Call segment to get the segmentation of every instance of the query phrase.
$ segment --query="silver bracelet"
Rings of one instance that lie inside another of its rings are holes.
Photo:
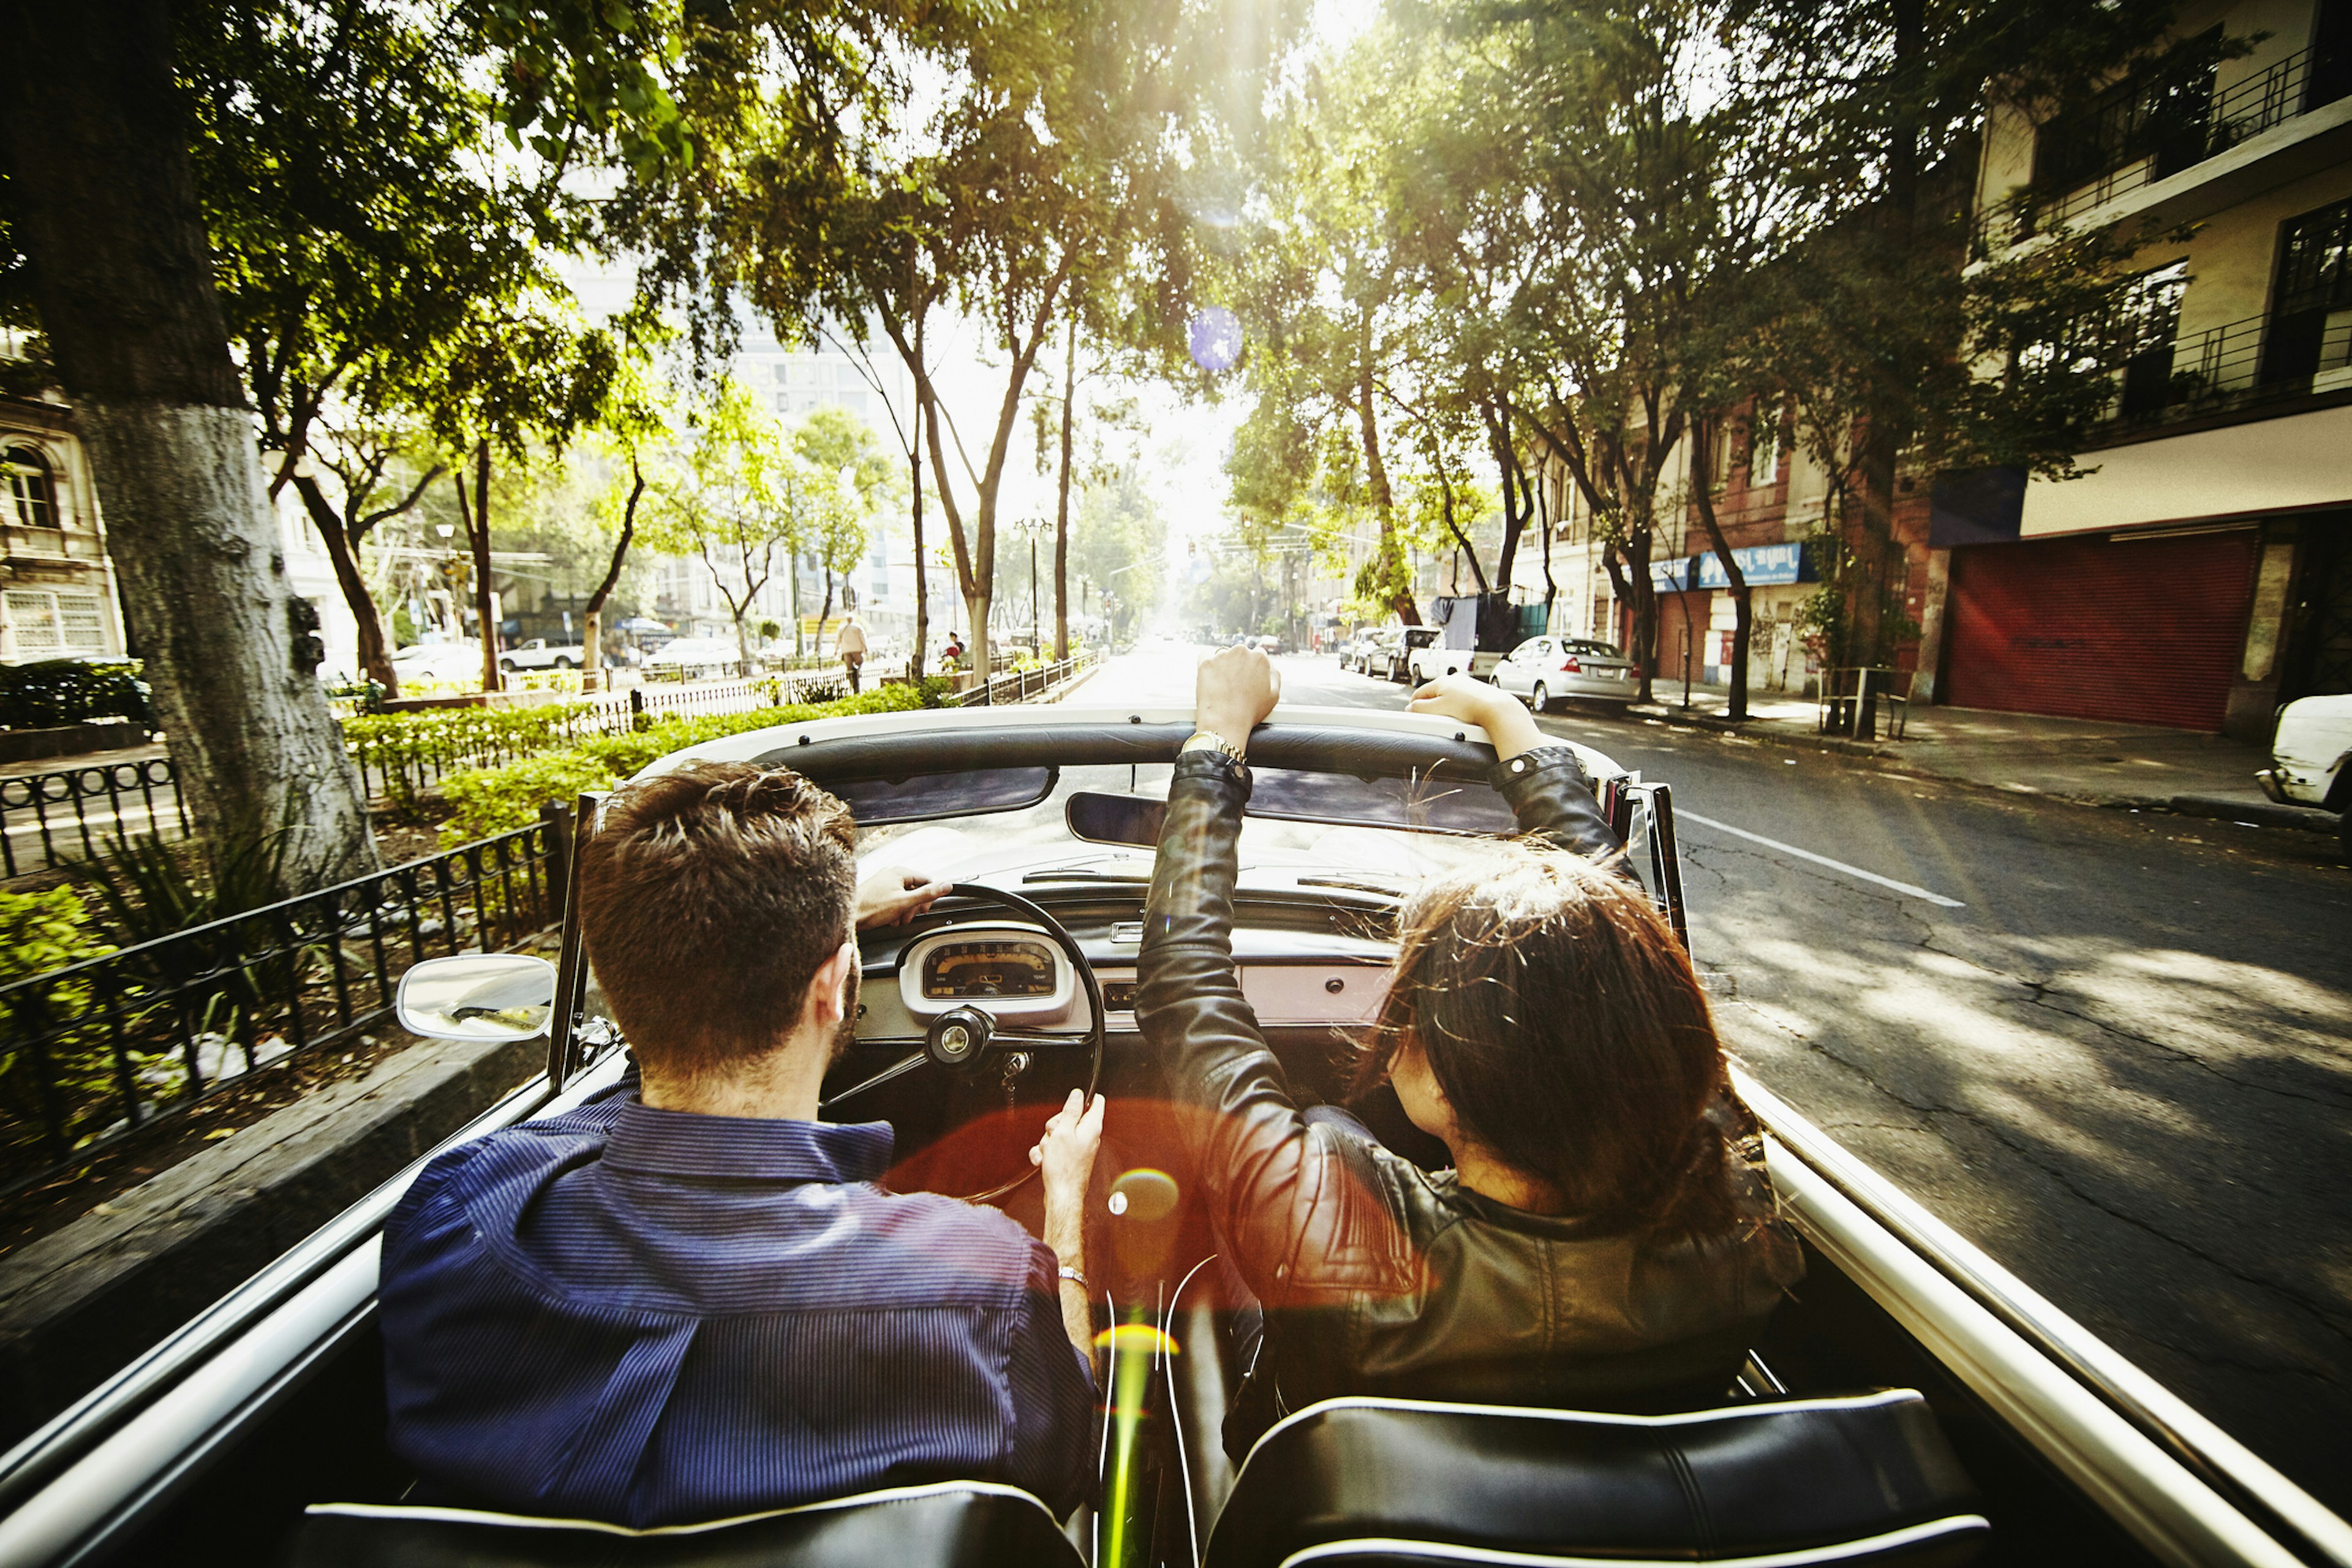
[[[1076,1282],[1083,1289],[1090,1289],[1089,1283],[1081,1271],[1066,1264],[1058,1266],[1057,1273],[1061,1279]]]

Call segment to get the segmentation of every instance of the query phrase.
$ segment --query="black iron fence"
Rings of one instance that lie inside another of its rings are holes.
[[[2196,110],[2182,121],[2180,102],[2171,103],[2172,117],[2157,116],[2147,132],[2095,137],[2108,153],[2097,176],[2067,184],[2064,189],[2032,191],[1979,216],[1979,241],[1995,251],[2074,221],[2133,190],[2219,155],[2294,117],[2337,100],[2352,88],[2352,78],[2334,55],[2305,47],[2222,89],[2190,95],[2185,101]]]
[[[1020,702],[1037,697],[1089,668],[1100,656],[1090,651],[1078,653],[1057,662],[1006,670],[946,700],[946,705],[967,707]]]
[[[55,866],[61,860],[94,857],[106,842],[126,835],[153,833],[167,837],[185,837],[191,826],[170,758],[159,756],[41,773],[0,776],[0,874],[11,878]]]
[[[563,816],[555,807],[541,824],[0,986],[0,1196],[14,1195],[141,1130],[180,1115],[260,1068],[345,1043],[391,1014],[401,974],[425,958],[510,947],[560,919]]]

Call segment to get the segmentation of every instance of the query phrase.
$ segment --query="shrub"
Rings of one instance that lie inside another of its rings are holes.
[[[676,717],[658,721],[635,734],[592,737],[564,750],[499,766],[453,774],[442,781],[442,792],[458,809],[440,830],[445,846],[465,843],[535,823],[542,802],[571,799],[582,790],[604,789],[635,774],[652,763],[686,747],[730,735],[832,717],[908,710],[927,706],[926,694],[902,683],[831,702],[793,704],[732,714]]]
[[[74,888],[61,887],[33,893],[0,892],[0,985],[25,980],[116,951],[89,928],[88,907]],[[0,1144],[20,1144],[37,1137],[45,1095],[26,1037],[80,1017],[91,1005],[90,989],[84,982],[69,981],[29,987],[38,995],[18,994],[13,1001],[30,1016],[0,1016]],[[111,1062],[99,1028],[85,1026],[50,1036],[44,1049],[52,1083],[73,1099],[103,1093],[110,1085]]]
[[[150,686],[139,678],[141,667],[138,662],[94,663],[73,659],[54,659],[0,668],[0,728],[42,728],[69,725],[91,720],[114,719],[153,727]]]

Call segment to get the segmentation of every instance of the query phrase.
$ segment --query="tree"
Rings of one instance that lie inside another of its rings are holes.
[[[0,106],[6,147],[7,236],[23,254],[25,281],[89,455],[125,595],[131,605],[181,782],[201,832],[216,853],[289,827],[283,868],[290,887],[311,887],[373,868],[377,862],[359,784],[319,683],[315,610],[291,594],[213,270],[210,239],[191,161],[186,101],[174,79],[173,16],[162,3],[118,6],[12,4],[5,14],[14,49],[41,68],[23,71]]]
[[[732,379],[719,383],[698,412],[684,450],[667,453],[648,481],[652,504],[645,526],[649,545],[670,553],[695,555],[704,563],[729,608],[743,662],[752,661],[748,616],[781,566],[789,574],[800,540],[795,531],[820,484],[829,492],[835,480],[814,473],[789,449],[783,433],[755,395]]]
[[[424,15],[382,5],[329,5],[318,0],[257,0],[247,5],[194,7],[195,25],[182,27],[181,69],[195,115],[194,170],[217,259],[215,273],[229,331],[266,451],[276,454],[271,495],[291,485],[320,534],[356,623],[361,666],[391,692],[398,689],[381,619],[358,560],[364,535],[389,514],[372,495],[376,470],[431,390],[417,382],[478,307],[527,285],[558,294],[541,247],[578,233],[581,207],[535,164],[493,156],[488,100],[465,79],[472,64],[460,36]],[[329,497],[321,470],[371,483],[369,493]],[[321,441],[342,449],[323,465],[303,459]]]
[[[1318,512],[1325,536],[1336,535],[1349,514],[1369,514],[1376,526],[1376,545],[1359,568],[1355,594],[1411,625],[1420,622],[1390,471],[1385,418],[1393,405],[1381,388],[1398,374],[1411,326],[1414,293],[1388,217],[1398,205],[1390,183],[1384,80],[1396,67],[1396,39],[1378,27],[1359,38],[1330,72],[1314,75],[1288,107],[1280,167],[1269,179],[1267,218],[1256,226],[1244,268],[1253,305],[1247,381],[1253,405],[1230,462],[1236,511],[1265,525]]]
[[[813,410],[792,433],[792,447],[817,481],[831,476],[832,487],[812,486],[811,515],[802,536],[814,545],[825,577],[825,598],[819,620],[820,629],[830,617],[836,575],[847,576],[866,557],[869,537],[866,520],[898,495],[902,480],[895,464],[883,450],[869,425],[840,406],[827,405]]]
[[[1097,586],[1109,603],[1125,611],[1129,624],[1150,612],[1162,595],[1167,532],[1165,520],[1132,465],[1127,465],[1082,489],[1071,536],[1070,559],[1083,580]],[[1106,610],[1106,617],[1117,630],[1117,619]]]
[[[1802,438],[1833,471],[1841,523],[1834,565],[1841,602],[1834,658],[1846,664],[1891,663],[1903,622],[1894,519],[1898,468],[1992,459],[2067,475],[2091,403],[2105,403],[2104,365],[2060,354],[2032,363],[2032,333],[2113,289],[2112,268],[2131,245],[2100,237],[2073,235],[2048,253],[2007,258],[1990,270],[1969,268],[1975,142],[1990,108],[2043,110],[2149,56],[2172,21],[2170,4],[2114,5],[2102,0],[1864,0],[1827,9],[1791,0],[1735,0],[1730,19],[1757,41],[1745,58],[1753,97],[1774,96],[1792,107],[1784,156],[1816,171],[1827,224],[1818,240],[1793,255],[1774,334],[1786,352]],[[1985,353],[2004,372],[1984,375]]]

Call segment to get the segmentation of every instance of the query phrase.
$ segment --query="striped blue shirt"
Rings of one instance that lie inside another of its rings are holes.
[[[891,1160],[891,1128],[702,1116],[645,1107],[632,1080],[605,1099],[570,1113],[500,1131],[433,1163],[386,1226],[380,1294],[393,1448],[427,1479],[476,1500],[537,1514],[593,1518],[638,1527],[719,1518],[898,1485],[951,1479],[991,1479],[1027,1489],[1065,1514],[1090,1486],[1093,1376],[1063,1330],[1054,1255],[1003,1213],[931,1194],[893,1194],[876,1184]]]

